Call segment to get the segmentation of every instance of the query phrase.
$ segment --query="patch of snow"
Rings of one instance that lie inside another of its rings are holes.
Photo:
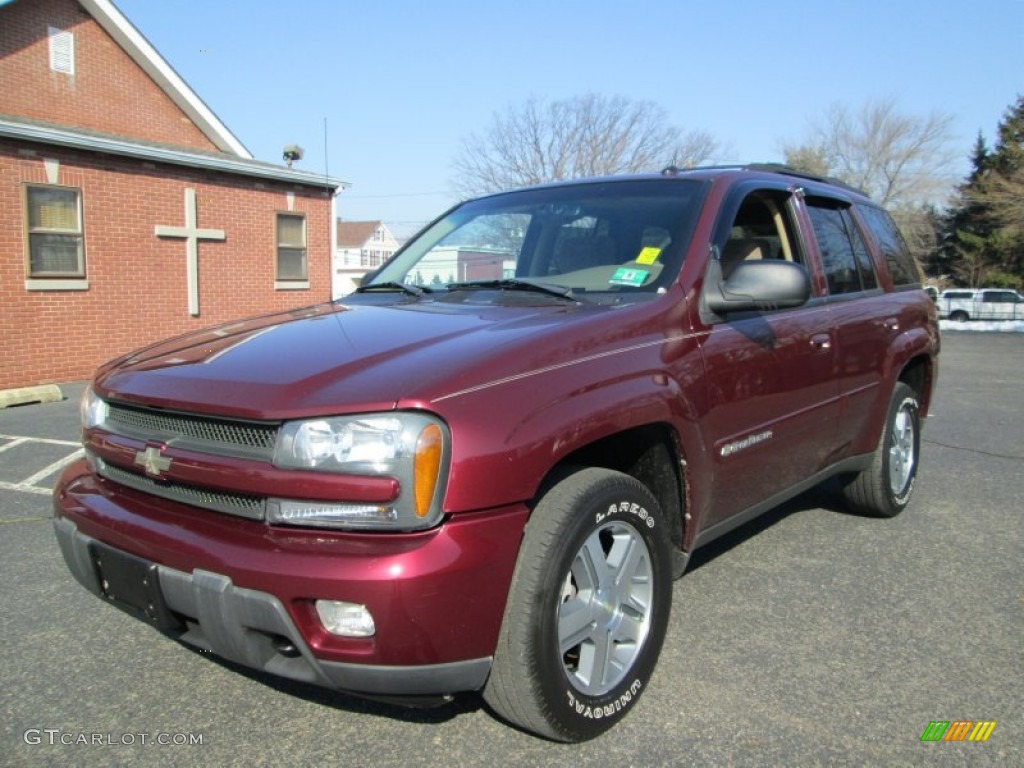
[[[1024,320],[1002,321],[970,321],[959,322],[946,319],[939,321],[940,331],[989,332],[1009,332],[1024,333]]]

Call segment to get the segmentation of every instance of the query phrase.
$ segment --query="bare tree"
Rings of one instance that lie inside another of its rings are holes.
[[[831,106],[822,118],[813,123],[808,138],[800,144],[783,145],[787,161],[799,167],[810,164],[815,167],[803,169],[819,173],[823,171],[863,190],[887,207],[941,200],[949,191],[948,172],[956,157],[951,147],[952,115],[936,112],[923,116],[906,115],[898,110],[893,100],[868,101],[856,111],[841,105]]]
[[[939,210],[933,205],[902,203],[890,208],[890,213],[901,232],[913,257],[923,266],[930,264],[938,246],[938,231],[941,225]]]
[[[1003,174],[995,172],[984,173],[972,186],[965,191],[965,196],[972,202],[986,207],[994,225],[1006,231],[1006,235],[1011,238],[1024,239],[1024,168],[1017,168]]]
[[[786,165],[803,172],[818,176],[828,176],[830,172],[829,161],[823,146],[806,145],[788,146],[784,147],[784,157]]]
[[[718,143],[708,134],[698,131],[683,134],[680,129],[669,124],[665,110],[652,102],[588,94],[549,102],[532,97],[521,105],[511,105],[502,113],[495,113],[485,133],[468,135],[454,163],[456,189],[466,196],[561,179],[660,170],[666,166],[691,167],[704,162],[717,151]]]

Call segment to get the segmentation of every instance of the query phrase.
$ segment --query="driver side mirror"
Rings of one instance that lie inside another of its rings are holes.
[[[762,260],[741,262],[734,267],[726,280],[721,279],[721,263],[717,259],[712,262],[705,279],[704,290],[706,308],[718,315],[748,311],[768,311],[801,306],[807,302],[811,295],[811,282],[805,267],[793,262],[777,260]]]

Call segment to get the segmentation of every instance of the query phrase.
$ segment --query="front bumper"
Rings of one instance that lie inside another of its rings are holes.
[[[181,641],[258,670],[335,689],[378,696],[434,696],[481,688],[486,681],[525,516],[515,512],[467,516],[465,521],[452,520],[427,535],[359,535],[275,529],[262,523],[233,519],[149,496],[96,477],[80,462],[67,468],[55,491],[55,530],[63,556],[76,579],[88,590]],[[314,599],[344,599],[367,605],[377,622],[377,634],[369,639],[335,638],[318,625],[312,603]],[[134,584],[103,585],[105,566],[99,564],[100,553],[122,563],[117,578]],[[111,596],[135,592],[130,605]]]

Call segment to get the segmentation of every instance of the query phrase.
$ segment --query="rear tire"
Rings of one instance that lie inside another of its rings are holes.
[[[515,571],[491,672],[483,698],[498,715],[517,726],[556,741],[579,742],[603,734],[629,712],[647,686],[661,649],[671,606],[672,563],[668,524],[657,502],[645,486],[626,474],[588,467],[569,475],[544,494],[529,520]]]
[[[843,489],[844,498],[851,509],[865,515],[889,518],[899,514],[908,504],[912,494],[917,474],[920,446],[920,424],[918,396],[913,389],[903,382],[898,382],[894,389],[881,438],[869,468],[854,476]]]

